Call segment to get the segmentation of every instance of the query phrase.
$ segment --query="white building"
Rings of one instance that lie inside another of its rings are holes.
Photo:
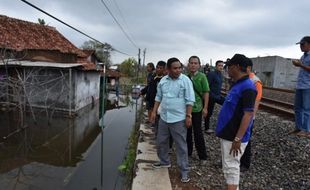
[[[264,86],[274,87],[275,88],[294,89],[296,84],[297,77],[299,70],[299,68],[295,67],[292,63],[292,59],[288,58],[284,58],[279,56],[265,56],[267,57],[262,57],[250,58],[253,62],[253,69],[261,80]]]

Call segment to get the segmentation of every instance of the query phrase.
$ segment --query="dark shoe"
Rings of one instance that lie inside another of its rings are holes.
[[[190,178],[188,177],[182,177],[181,180],[182,183],[188,183],[190,180]]]
[[[292,131],[287,134],[296,134],[300,132],[302,130],[295,128],[297,129],[295,129]]]
[[[171,166],[171,164],[167,164],[167,165],[162,164],[159,162],[152,164],[152,167],[156,169],[165,168],[170,168]]]
[[[240,167],[240,172],[244,173],[245,172],[249,171],[250,168],[249,167],[241,166]]]

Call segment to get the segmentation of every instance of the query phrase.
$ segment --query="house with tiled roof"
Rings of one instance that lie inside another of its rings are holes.
[[[53,27],[30,22],[17,19],[1,15],[0,16],[0,48],[10,50],[14,52],[16,56],[25,60],[40,61],[48,61],[62,63],[72,63],[77,62],[77,55],[84,56],[83,51],[76,47],[60,33]]]
[[[96,68],[96,63],[94,55],[94,51],[83,51],[75,46],[59,32],[53,27],[0,15],[0,57],[2,61],[0,61],[0,102],[16,103],[20,99],[20,95],[25,100],[27,105],[65,111],[75,112],[88,105],[93,104],[99,99],[99,93],[100,73]],[[16,81],[22,80],[18,83],[25,86],[17,87],[12,85],[13,79]],[[17,89],[24,89],[22,92]]]

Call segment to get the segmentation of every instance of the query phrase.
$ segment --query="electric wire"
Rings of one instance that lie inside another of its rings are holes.
[[[96,39],[83,32],[76,28],[68,24],[54,16],[45,11],[38,7],[25,0],[20,0],[23,2],[34,8],[47,15],[61,23],[76,31],[85,36],[103,45],[105,44]],[[123,52],[112,47],[112,51],[119,52],[117,53],[123,54],[128,56],[132,56],[130,54]]]
[[[128,30],[129,32],[128,33],[131,37],[133,40],[134,42],[134,39],[130,32],[130,28],[124,16],[124,15],[121,10],[116,0],[112,0],[116,8],[117,9],[122,20],[125,25],[125,26]]]
[[[107,5],[103,0],[101,0],[102,3],[108,11],[110,15],[111,15],[113,19],[120,28],[121,30],[129,41],[130,41],[132,45],[136,47],[138,50],[139,48],[136,44],[130,37],[126,32],[124,29],[117,20],[116,18],[110,10]]]

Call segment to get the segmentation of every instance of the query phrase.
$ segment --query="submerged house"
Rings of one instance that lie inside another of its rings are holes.
[[[88,105],[93,103],[99,99],[99,91],[100,73],[96,68],[96,61],[93,56],[95,52],[87,51],[83,51],[76,47],[53,27],[21,20],[0,15],[0,55],[1,59],[0,64],[0,100],[1,104],[6,104],[17,107],[23,105],[42,108],[75,112]]]

